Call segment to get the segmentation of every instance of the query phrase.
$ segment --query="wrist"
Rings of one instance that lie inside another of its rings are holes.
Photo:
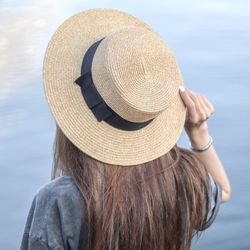
[[[201,147],[199,145],[199,149],[198,147],[193,147],[191,143],[190,142],[190,147],[192,151],[197,152],[202,152],[206,151],[210,148],[213,143],[213,139],[210,135],[209,137],[209,141],[205,146]]]
[[[205,121],[204,123],[199,126],[200,127],[196,126],[185,128],[185,129],[190,141],[192,147],[197,148],[202,148],[209,143],[210,137],[209,139],[209,134],[208,127]]]

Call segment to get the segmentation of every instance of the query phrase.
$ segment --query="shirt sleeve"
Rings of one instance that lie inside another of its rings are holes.
[[[78,249],[80,243],[83,247],[85,242],[86,233],[84,225],[84,218],[82,212],[84,208],[82,199],[79,191],[69,178],[59,177],[58,180],[53,181],[42,188],[35,196],[32,202],[28,215],[23,235],[20,250],[48,250],[52,249],[61,250],[65,250]]]
[[[41,250],[45,250],[47,249],[46,245],[37,238],[34,238],[34,240],[30,234],[31,225],[33,220],[35,207],[35,203],[36,197],[35,197],[32,202],[27,219],[23,235],[20,249],[22,250],[35,249]]]
[[[209,196],[208,212],[207,219],[205,224],[202,228],[201,230],[204,230],[211,226],[218,214],[221,202],[222,192],[222,190],[220,186],[213,178],[209,173],[210,186],[209,184]]]

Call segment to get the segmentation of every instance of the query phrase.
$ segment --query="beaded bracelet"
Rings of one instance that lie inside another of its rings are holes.
[[[208,144],[204,146],[204,147],[199,149],[197,148],[192,147],[191,143],[190,142],[190,147],[192,151],[198,152],[202,152],[208,150],[213,143],[213,139],[210,135],[209,137],[209,141]]]

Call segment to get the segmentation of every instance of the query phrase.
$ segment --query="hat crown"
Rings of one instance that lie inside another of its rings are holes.
[[[143,122],[156,117],[161,112],[170,106],[174,98],[178,92],[178,87],[182,82],[180,71],[173,54],[165,42],[157,33],[140,27],[129,26],[114,33],[109,34],[99,45],[93,58],[92,71],[93,80],[99,92],[107,104],[117,113],[126,120],[137,122]]]

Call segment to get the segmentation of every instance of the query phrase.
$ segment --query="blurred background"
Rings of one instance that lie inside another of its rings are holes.
[[[203,93],[213,102],[216,111],[209,121],[210,132],[214,139],[215,146],[226,169],[232,184],[233,194],[230,202],[221,206],[219,214],[213,225],[203,233],[199,240],[194,239],[192,249],[235,250],[250,250],[250,136],[250,69],[250,1],[244,0],[180,0],[128,1],[110,0],[73,0],[69,1],[49,0],[0,0],[0,186],[0,249],[11,250],[19,248],[27,216],[33,197],[39,188],[50,180],[50,175],[52,160],[52,147],[54,136],[55,126],[44,95],[42,81],[42,66],[44,53],[49,39],[59,25],[67,18],[77,12],[91,8],[100,7],[116,8],[132,14],[145,21],[159,32],[175,53],[185,79],[185,84],[195,91]],[[179,141],[179,146],[188,147],[188,141],[184,132]]]

